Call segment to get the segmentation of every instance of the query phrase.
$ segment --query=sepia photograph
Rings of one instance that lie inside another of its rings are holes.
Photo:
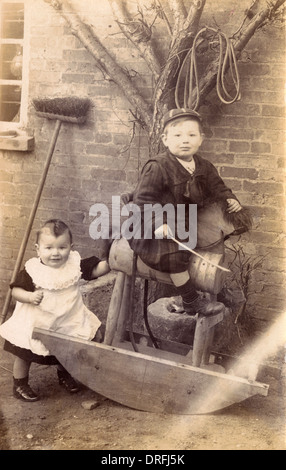
[[[0,451],[96,450],[95,465],[124,465],[129,467],[191,465],[191,450],[286,450],[286,339],[285,102],[286,63],[285,44],[286,0],[27,0],[0,0],[0,241],[1,245],[0,308]]]

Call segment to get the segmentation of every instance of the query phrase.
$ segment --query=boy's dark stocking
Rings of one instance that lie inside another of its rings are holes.
[[[183,307],[185,311],[188,315],[195,315],[198,313],[204,315],[209,315],[216,314],[223,310],[225,304],[218,302],[211,302],[206,299],[201,299],[198,294],[191,281],[189,280],[184,285],[177,287],[178,294],[181,295],[183,303]]]
[[[192,308],[193,303],[199,298],[198,294],[190,280],[188,282],[181,286],[177,286],[178,293],[182,298],[184,310],[185,310],[187,314]]]
[[[31,388],[28,383],[28,377],[24,377],[26,378],[17,379],[13,378],[14,385],[13,386],[13,394],[15,398],[20,399],[24,401],[31,402],[37,401],[39,398],[36,394]]]

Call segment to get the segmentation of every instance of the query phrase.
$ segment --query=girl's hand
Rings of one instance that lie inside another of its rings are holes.
[[[40,304],[42,300],[44,295],[43,291],[39,290],[35,290],[37,291],[32,292],[30,296],[30,303],[35,304],[33,305],[38,305]]]
[[[227,199],[228,206],[227,211],[227,212],[231,213],[235,212],[239,212],[242,208],[242,207],[238,201],[234,199]]]
[[[107,260],[101,260],[95,268],[93,268],[92,275],[92,279],[95,279],[106,274],[110,272],[111,269],[110,268]]]

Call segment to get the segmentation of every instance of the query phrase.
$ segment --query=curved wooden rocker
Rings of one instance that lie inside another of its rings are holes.
[[[62,365],[78,380],[89,388],[104,396],[125,406],[139,410],[158,413],[181,414],[205,414],[224,408],[258,394],[266,396],[268,389],[267,385],[230,375],[192,366],[185,363],[183,356],[164,351],[165,355],[150,347],[148,353],[130,351],[124,344],[119,347],[90,342],[35,328],[34,337],[41,340],[49,350],[55,353]]]
[[[268,385],[257,382],[253,374],[243,377],[227,374],[221,362],[222,355],[211,351],[215,325],[223,319],[223,313],[208,317],[196,317],[196,327],[193,348],[187,345],[160,339],[160,349],[148,335],[132,333],[129,339],[126,333],[129,312],[133,310],[134,288],[134,277],[131,270],[136,266],[136,276],[146,279],[156,280],[163,283],[172,284],[168,274],[153,270],[144,264],[140,258],[136,259],[126,239],[114,240],[111,247],[109,259],[110,268],[118,271],[108,311],[104,343],[91,342],[35,328],[33,337],[42,341],[74,378],[89,388],[106,397],[123,405],[139,410],[159,413],[182,414],[203,414],[213,412],[244,400],[257,394],[266,396],[268,392]],[[197,288],[208,291],[213,295],[219,292],[224,281],[224,272],[207,263],[197,270],[197,260],[191,257],[190,262],[190,274],[197,283]],[[209,245],[223,236],[227,236],[236,228],[229,223],[218,231],[208,230],[202,221],[198,233],[198,244],[204,238],[204,245]],[[203,251],[205,255],[218,264],[223,264],[223,243],[214,244],[214,250]],[[205,212],[201,220],[207,220],[207,227],[211,226]],[[215,213],[216,225],[218,214],[211,208],[211,220]]]

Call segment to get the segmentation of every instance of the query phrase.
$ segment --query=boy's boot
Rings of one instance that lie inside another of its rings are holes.
[[[179,295],[181,295],[183,303],[183,307],[185,311],[188,315],[196,315],[197,313],[205,316],[217,314],[224,309],[224,304],[220,302],[210,301],[209,300],[200,298],[195,289],[190,279],[187,283],[182,286],[177,287]]]
[[[28,383],[28,377],[20,379],[18,379],[13,378],[13,379],[14,384],[13,385],[13,394],[15,398],[20,399],[24,401],[31,402],[37,401],[40,398],[36,394],[31,388]]]
[[[59,384],[65,388],[69,393],[76,393],[80,390],[79,386],[75,380],[72,377],[65,369],[61,370],[62,369],[57,369],[57,373],[59,381]]]

